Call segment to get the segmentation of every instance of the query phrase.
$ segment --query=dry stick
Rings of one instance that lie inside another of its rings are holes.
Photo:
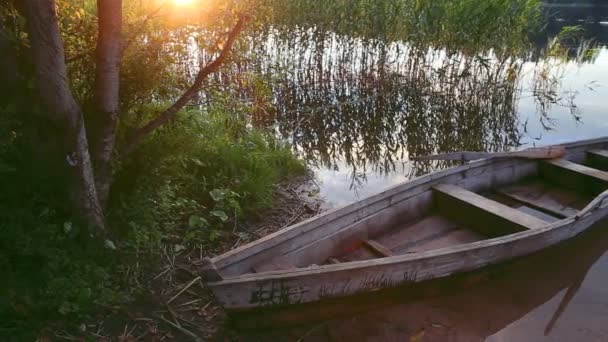
[[[167,268],[152,279],[156,280],[157,279],[172,269],[172,267],[171,266],[167,266]]]
[[[302,210],[300,209],[294,217],[284,225],[282,229],[283,229],[290,226],[292,224],[302,215],[304,214],[305,210],[306,209]],[[301,206],[302,209],[305,206]]]
[[[232,249],[236,248],[237,246],[241,241],[242,240],[242,236],[239,236],[236,242],[233,244]]]
[[[181,304],[177,305],[177,307],[185,306],[188,305],[196,303],[200,301],[202,301],[202,299],[197,299]]]
[[[203,311],[209,307],[212,303],[212,301],[209,301],[202,309],[201,307],[201,311]]]
[[[300,202],[304,202],[299,195],[293,188],[289,188],[289,189],[295,196],[298,200]]]
[[[194,279],[180,291],[173,297],[167,302],[167,306],[169,304],[178,297],[190,287],[196,282],[200,280],[201,278],[200,276]]]
[[[191,337],[196,341],[203,341],[202,338],[188,330],[182,327],[177,325],[161,316],[157,316],[163,321],[177,329],[183,333]]]

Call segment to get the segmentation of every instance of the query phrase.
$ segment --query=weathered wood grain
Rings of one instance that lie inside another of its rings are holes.
[[[589,200],[585,201],[582,196],[571,191],[566,191],[556,187],[551,187],[539,181],[531,181],[525,183],[498,189],[497,192],[514,200],[530,207],[558,218],[564,218],[576,215],[578,212],[578,208],[582,208]]]
[[[536,170],[536,161],[514,160],[484,160],[420,177],[388,190],[342,208],[331,211],[273,234],[209,260],[223,276],[232,276],[249,272],[254,265],[281,255],[288,255],[290,262],[299,267],[321,263],[329,257],[333,256],[337,241],[347,246],[353,242],[340,239],[360,240],[378,235],[405,218],[411,220],[424,215],[432,206],[431,186],[442,183],[453,183],[473,191],[481,191],[496,187],[503,186],[535,174]]]
[[[253,269],[254,272],[259,273],[278,270],[284,270],[297,269],[293,264],[291,264],[287,258],[283,256],[280,256],[254,266]]]
[[[583,191],[595,195],[601,193],[608,188],[608,172],[595,169],[581,164],[575,163],[565,159],[556,159],[558,160],[545,161],[540,164],[540,172],[543,178],[549,180],[558,185],[567,187],[576,191]]]
[[[608,179],[601,171],[575,164],[586,162],[589,149],[608,149],[608,138],[566,144],[567,154],[564,160],[541,162],[520,159],[482,160],[418,178],[361,201],[294,226],[218,257],[206,260],[202,269],[211,275],[209,285],[218,299],[227,309],[242,310],[262,307],[302,303],[372,291],[388,287],[442,277],[455,273],[475,269],[534,252],[574,236],[608,214],[608,192],[602,193],[575,215],[552,224],[532,220],[513,208],[506,211],[473,192],[480,192],[503,187],[540,174],[559,185],[561,181],[576,178],[586,179],[570,187],[576,190],[576,185],[587,184],[586,190],[596,193],[606,188]],[[434,249],[421,252],[367,260],[317,266],[326,262],[338,249],[347,247],[354,242],[375,239],[395,253],[397,250],[381,238],[396,232],[390,229],[399,223],[410,222],[429,214],[433,206],[433,188],[441,184],[461,187],[456,198],[461,203],[475,202],[476,210],[483,213],[494,213],[499,209],[498,219],[534,228],[500,237],[445,247],[445,243],[468,240],[476,236],[462,236],[463,229],[445,232],[441,238],[433,237]],[[249,273],[253,266],[278,257],[284,258],[299,269],[270,270],[259,273]]]
[[[436,195],[436,203],[441,213],[458,222],[476,231],[485,236],[494,237],[510,234],[531,229],[537,229],[546,225],[546,222],[535,217],[482,196],[457,186],[446,184],[442,184],[434,187]]]
[[[388,248],[377,241],[372,239],[364,240],[364,244],[375,253],[382,257],[389,257],[394,255],[394,253]]]
[[[604,192],[575,217],[566,219],[539,229],[530,230],[502,237],[427,252],[334,265],[327,265],[306,269],[245,275],[210,284],[219,301],[227,308],[238,309],[295,304],[367,292],[419,281],[447,276],[456,272],[468,271],[509,259],[534,252],[575,236],[608,214],[608,192]]]

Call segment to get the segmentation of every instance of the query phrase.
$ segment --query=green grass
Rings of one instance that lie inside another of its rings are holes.
[[[0,186],[3,190],[0,194],[0,267],[2,274],[0,285],[0,334],[2,340],[33,340],[41,329],[53,324],[78,323],[85,321],[104,304],[128,303],[138,296],[142,288],[134,279],[142,280],[154,273],[151,255],[158,254],[164,242],[184,244],[197,243],[212,245],[217,238],[231,231],[234,218],[245,216],[252,211],[271,206],[274,185],[287,177],[305,172],[305,165],[295,157],[290,148],[279,143],[270,133],[251,128],[234,114],[216,108],[209,113],[183,112],[173,124],[156,132],[124,163],[119,165],[108,214],[111,228],[118,234],[118,251],[109,250],[87,237],[86,228],[72,224],[68,210],[61,199],[64,192],[62,175],[51,172],[52,167],[42,167],[45,159],[35,160],[37,145],[32,144],[32,136],[15,120],[4,119],[0,124]]]

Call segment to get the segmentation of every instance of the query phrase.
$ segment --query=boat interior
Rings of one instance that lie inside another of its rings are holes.
[[[302,233],[306,237],[291,240],[272,250],[243,263],[237,268],[221,270],[224,275],[233,275],[281,271],[353,262],[422,252],[494,238],[533,229],[537,229],[575,215],[608,187],[608,149],[602,150],[587,150],[555,160],[541,160],[507,159],[493,162],[487,166],[442,178],[440,182],[427,182],[392,196],[390,204],[379,210],[366,215],[364,205],[353,213],[359,217],[347,223],[328,223],[336,226]]]

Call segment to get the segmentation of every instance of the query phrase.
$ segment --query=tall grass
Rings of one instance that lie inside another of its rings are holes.
[[[520,49],[526,37],[537,29],[541,23],[541,2],[537,0],[400,0],[386,1],[364,0],[328,0],[321,2],[313,0],[265,0],[273,10],[272,24],[290,26],[313,27],[317,29],[333,31],[340,34],[393,41],[408,41],[415,44],[430,45],[436,47],[457,48],[463,51],[495,50],[500,51],[514,49]]]

